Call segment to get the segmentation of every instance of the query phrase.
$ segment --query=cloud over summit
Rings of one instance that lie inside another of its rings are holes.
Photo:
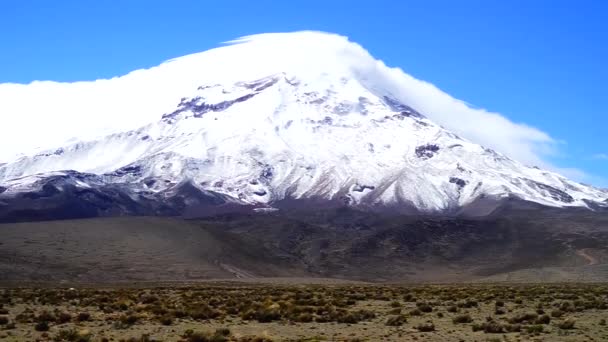
[[[88,140],[108,133],[134,128],[160,119],[162,114],[172,111],[182,97],[190,95],[199,85],[218,82],[247,81],[278,72],[293,73],[299,76],[327,72],[355,78],[368,87],[388,92],[441,125],[472,141],[497,150],[523,163],[551,168],[546,158],[557,148],[556,142],[546,132],[522,123],[513,122],[501,114],[472,107],[442,91],[434,85],[417,79],[396,68],[391,68],[373,57],[361,46],[339,35],[305,31],[306,32],[266,34],[244,37],[219,48],[174,59],[153,68],[138,70],[123,76],[107,79],[69,83],[38,81],[26,85],[9,83],[0,84],[0,110],[3,129],[0,135],[0,162],[9,160],[16,154],[55,148],[72,138]]]

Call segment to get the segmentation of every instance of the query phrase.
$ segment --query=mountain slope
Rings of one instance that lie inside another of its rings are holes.
[[[284,211],[268,214],[229,214],[201,220],[149,217],[100,218],[81,220],[0,224],[2,239],[0,246],[0,282],[20,282],[27,281],[107,283],[131,281],[170,281],[177,282],[210,279],[285,277],[335,278],[367,281],[446,282],[487,280],[524,282],[601,281],[608,279],[608,215],[579,208],[538,208],[534,210],[523,210],[507,205],[500,216],[475,219],[400,216],[391,217],[348,209],[309,211]]]
[[[201,204],[200,193],[222,199],[205,204],[217,205],[229,203],[257,208],[282,207],[294,199],[398,212],[459,213],[468,207],[481,214],[489,213],[502,199],[515,198],[550,206],[566,207],[575,206],[593,208],[606,205],[608,195],[605,191],[571,181],[555,173],[523,165],[495,151],[467,140],[435,123],[403,101],[407,96],[388,86],[379,70],[358,67],[354,62],[359,47],[342,43],[335,49],[336,37],[316,34],[317,46],[321,51],[313,60],[272,58],[272,64],[255,55],[243,67],[238,64],[245,57],[235,55],[247,51],[248,42],[209,51],[192,57],[197,62],[178,60],[172,62],[191,66],[201,64],[206,72],[214,69],[208,65],[235,65],[236,71],[201,75],[198,88],[183,97],[175,110],[154,119],[140,128],[60,146],[38,154],[20,158],[0,167],[0,211],[15,213],[14,200],[26,193],[33,194],[62,191],[78,192],[88,189],[117,189],[125,194],[113,197],[124,214],[182,214],[187,208]],[[178,204],[171,200],[182,195],[184,184],[188,185],[187,196]],[[58,173],[67,181],[58,185],[54,180]]]

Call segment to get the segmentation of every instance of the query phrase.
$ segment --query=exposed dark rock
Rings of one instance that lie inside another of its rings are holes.
[[[61,193],[61,190],[59,189],[51,183],[46,183],[48,184],[43,185],[40,191],[34,192],[27,192],[23,194],[24,199],[25,198],[32,199],[32,200],[44,198],[51,197],[60,193]]]
[[[279,79],[276,75],[251,82],[243,83],[237,83],[236,85],[252,90],[252,93],[244,95],[232,100],[228,100],[213,104],[206,103],[202,97],[197,97],[189,99],[185,98],[182,98],[177,110],[171,113],[163,115],[163,121],[170,123],[180,114],[188,111],[193,113],[193,117],[198,118],[209,112],[218,112],[226,110],[235,104],[247,101],[266,89],[277,83]],[[208,86],[206,87],[200,87],[197,89],[202,90],[212,87]],[[229,92],[223,91],[226,95]]]
[[[333,108],[333,113],[340,115],[346,115],[354,111],[354,106],[350,103],[340,103]]]
[[[440,149],[438,145],[432,144],[426,144],[428,145],[424,145],[416,147],[415,152],[417,157],[423,159],[428,159],[433,157]]]
[[[608,204],[608,200],[600,203],[591,201],[586,199],[581,200],[587,205],[587,207],[591,209],[592,210],[600,210],[605,209],[607,204]]]
[[[364,185],[356,184],[355,185],[352,190],[352,191],[357,192],[362,192],[366,190],[366,189],[370,190],[374,190],[375,188],[375,186]]]
[[[484,148],[484,152],[487,154],[491,155],[494,159],[496,162],[505,161],[509,159],[492,149],[488,148]]]
[[[375,148],[373,143],[368,143],[367,146],[367,148],[370,153],[374,153],[375,152]]]
[[[253,193],[258,196],[264,196],[268,193],[264,190],[260,190],[258,191],[254,191]]]
[[[331,125],[333,124],[333,119],[330,117],[326,116],[323,120],[318,121],[318,123],[322,124]]]
[[[42,153],[35,156],[38,157],[47,157],[55,155],[55,156],[59,156],[65,153],[65,150],[62,148],[58,148],[58,149],[52,152],[48,153]]]
[[[456,177],[450,177],[449,182],[457,185],[461,189],[466,186],[468,182],[460,178]]]
[[[233,100],[229,100],[214,104],[205,103],[201,97],[197,97],[181,103],[176,111],[162,116],[163,121],[170,122],[182,113],[189,111],[193,113],[193,117],[198,118],[202,117],[205,114],[211,112],[218,112],[223,111],[235,104],[246,101],[254,97],[258,93],[252,93],[237,98]]]
[[[399,112],[399,116],[405,117],[424,118],[424,116],[412,108],[402,103],[395,99],[388,96],[383,97],[384,102],[391,110],[395,112]]]
[[[260,174],[260,177],[265,180],[271,180],[274,175],[273,168],[273,167],[269,165],[265,165],[265,166]]]
[[[141,166],[137,165],[129,165],[124,167],[123,167],[109,174],[109,175],[118,177],[122,177],[127,175],[134,176],[141,176],[142,174],[142,170]]]
[[[174,186],[155,195],[156,199],[161,201],[166,204],[176,212],[183,214],[192,210],[202,210],[207,207],[218,206],[225,204],[227,196],[221,195],[212,191],[204,190],[199,188],[189,181],[185,181]]]
[[[340,202],[345,205],[350,205],[348,204],[352,203],[352,198],[350,196],[346,195],[347,196],[341,196],[339,199]]]
[[[473,193],[475,193],[480,189],[483,184],[483,182],[478,182],[475,187],[473,191]]]
[[[367,105],[371,104],[370,100],[364,97],[359,97],[358,99],[358,103],[354,106],[354,110],[362,115],[367,115],[368,113]]]
[[[308,104],[314,104],[318,105],[323,103],[327,101],[329,97],[328,95],[322,96],[317,92],[307,92],[303,94],[306,96]]]
[[[142,182],[148,187],[151,187],[155,185],[156,184],[156,180],[151,178],[149,179],[147,179]]]
[[[257,80],[251,82],[243,83],[237,83],[238,87],[239,86],[259,92],[264,90],[270,87],[278,82],[279,78],[280,77],[274,76],[270,76],[272,77],[267,77]]]
[[[572,203],[574,200],[574,198],[566,192],[551,186],[538,182],[529,179],[525,179],[526,183],[533,188],[541,191],[548,195],[555,200],[566,203]]]

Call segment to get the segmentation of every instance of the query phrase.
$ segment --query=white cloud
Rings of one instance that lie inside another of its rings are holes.
[[[15,153],[29,153],[36,148],[55,148],[71,137],[88,139],[114,131],[134,128],[159,119],[162,114],[173,110],[181,97],[188,96],[201,84],[223,81],[250,80],[280,71],[306,76],[324,71],[353,75],[370,88],[380,91],[390,91],[393,95],[438,123],[470,140],[492,148],[524,163],[552,168],[546,157],[556,150],[556,141],[543,131],[522,123],[515,123],[499,113],[472,108],[463,101],[455,99],[432,84],[414,78],[399,69],[391,68],[371,57],[367,51],[343,37],[313,32],[300,32],[289,34],[266,34],[242,38],[231,45],[201,53],[178,58],[151,69],[135,71],[127,75],[111,79],[72,83],[36,82],[27,85],[6,83],[0,85],[0,161],[6,160]]]

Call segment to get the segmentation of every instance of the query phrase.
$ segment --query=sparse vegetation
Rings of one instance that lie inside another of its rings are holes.
[[[605,304],[608,300],[608,285],[478,286],[427,286],[351,285],[317,286],[208,285],[197,287],[140,289],[10,289],[5,291],[11,297],[11,304],[2,306],[6,313],[0,316],[0,336],[4,332],[28,341],[27,333],[52,341],[156,341],[160,340],[245,342],[277,340],[308,341],[339,340],[343,341],[370,340],[399,340],[407,330],[415,336],[430,333],[439,340],[453,337],[463,340],[489,340],[511,335],[516,340],[528,340],[541,336],[546,339],[559,341],[562,336],[582,336],[588,339],[585,334],[595,334],[595,340],[603,340],[600,331],[606,323]],[[317,335],[322,324],[324,333],[333,335]],[[198,330],[187,330],[195,322]],[[484,339],[479,338],[480,333],[489,335]],[[377,331],[383,331],[386,336],[378,336]],[[251,333],[254,326],[258,335]]]
[[[53,338],[53,340],[59,342],[59,341],[74,342],[88,342],[92,340],[92,336],[89,332],[85,330],[81,331],[78,331],[74,329],[70,329],[68,330],[60,330]]]
[[[386,325],[389,326],[401,326],[406,323],[407,323],[407,317],[403,315],[399,315],[397,316],[393,316],[388,318],[386,322]]]
[[[454,324],[469,323],[473,322],[473,321],[472,317],[468,314],[460,314],[462,315],[457,315],[457,316],[452,319],[454,320],[452,320]]]
[[[91,317],[91,315],[87,312],[80,312],[77,317],[77,321],[80,322],[90,321]]]
[[[561,329],[567,330],[574,329],[575,327],[575,321],[572,319],[567,319],[563,321],[558,323],[558,327]]]
[[[418,325],[417,325],[416,329],[421,332],[430,332],[435,331],[435,325],[431,322],[425,322],[427,323],[422,323]]]
[[[36,325],[34,327],[35,330],[40,332],[44,332],[49,330],[49,326],[48,322],[44,321],[43,321],[36,323]]]

